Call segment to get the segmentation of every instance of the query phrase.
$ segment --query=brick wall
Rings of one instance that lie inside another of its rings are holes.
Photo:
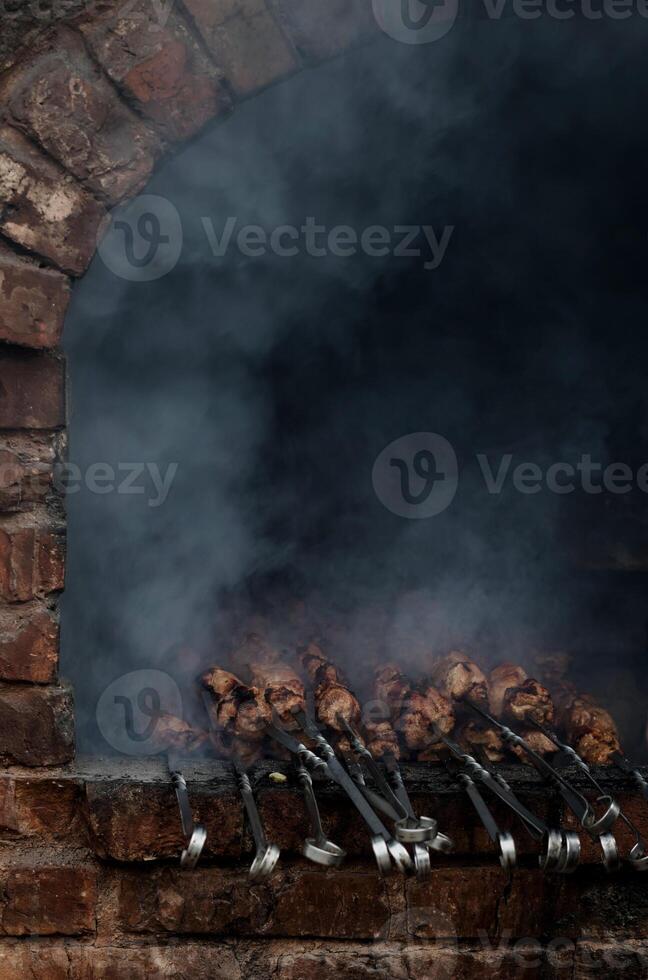
[[[0,979],[75,980],[190,976],[194,978],[386,978],[549,976],[636,976],[645,971],[647,912],[635,879],[613,886],[591,868],[576,884],[544,880],[529,864],[509,886],[479,829],[455,798],[428,802],[456,831],[459,857],[436,867],[431,883],[379,878],[364,846],[364,833],[338,799],[331,802],[325,818],[352,855],[348,867],[328,874],[309,867],[298,856],[304,816],[294,793],[264,793],[263,818],[286,852],[286,860],[269,882],[251,887],[245,874],[251,851],[239,802],[230,790],[199,783],[193,787],[195,804],[211,835],[204,864],[192,875],[176,868],[181,841],[175,801],[165,778],[83,771],[74,766],[73,692],[58,676],[58,599],[65,582],[65,519],[55,468],[66,454],[66,370],[59,343],[72,285],[90,263],[109,208],[142,190],[159,160],[215,118],[225,118],[241,99],[368,38],[376,31],[369,0],[185,0],[169,7],[144,0],[94,3],[7,5],[0,48],[0,505],[0,821]],[[612,927],[604,912],[611,903],[618,908]],[[583,902],[582,916],[574,916],[574,902]],[[616,901],[627,892],[635,904]]]

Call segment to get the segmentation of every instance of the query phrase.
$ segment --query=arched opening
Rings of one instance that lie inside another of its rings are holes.
[[[70,549],[63,627],[63,670],[76,684],[82,749],[106,751],[96,720],[96,702],[107,685],[133,670],[162,669],[184,686],[228,638],[229,614],[262,616],[281,640],[294,641],[290,604],[303,599],[320,627],[334,630],[338,649],[356,675],[384,656],[422,670],[429,651],[466,643],[489,661],[530,658],[541,649],[572,648],[576,673],[604,691],[612,652],[627,665],[627,683],[617,680],[630,738],[638,745],[642,720],[633,689],[644,636],[643,580],[583,569],[592,521],[603,538],[633,513],[637,498],[547,488],[547,471],[556,462],[575,466],[584,454],[605,465],[621,458],[638,468],[643,397],[640,363],[633,358],[640,263],[627,227],[637,203],[614,176],[621,155],[633,170],[641,158],[642,136],[620,129],[607,60],[574,61],[578,38],[561,24],[544,25],[547,46],[526,46],[518,24],[487,24],[459,26],[446,44],[411,48],[384,41],[264,93],[162,167],[146,191],[170,201],[181,217],[184,243],[177,264],[154,283],[122,280],[98,258],[75,294],[66,332],[72,379],[71,461],[79,467],[80,489],[69,497]],[[442,434],[458,458],[459,483],[455,497],[435,517],[413,521],[398,513],[373,464],[393,440],[420,431]],[[620,55],[613,86],[624,93],[626,122],[641,106],[642,86],[625,87],[626,72]],[[586,534],[573,530],[581,513],[588,515]]]

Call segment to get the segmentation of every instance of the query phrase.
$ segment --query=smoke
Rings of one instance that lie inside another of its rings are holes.
[[[528,660],[542,646],[575,648],[589,657],[641,656],[645,617],[634,594],[600,607],[610,582],[575,571],[573,560],[590,531],[629,499],[520,493],[508,482],[500,495],[488,494],[476,461],[477,453],[546,465],[590,453],[602,462],[639,462],[646,424],[640,319],[645,271],[646,139],[641,132],[648,76],[643,64],[643,21],[595,23],[459,20],[447,38],[418,48],[383,40],[274,88],[242,106],[161,168],[146,192],[169,199],[181,215],[184,241],[176,268],[152,283],[117,278],[98,257],[75,291],[65,334],[72,386],[71,459],[85,472],[93,462],[178,465],[177,475],[162,506],[150,507],[148,494],[79,492],[69,497],[69,578],[63,604],[63,669],[77,687],[82,748],[106,750],[93,722],[96,700],[111,681],[129,669],[162,668],[187,681],[170,651],[188,645],[199,651],[186,671],[227,651],[232,631],[257,613],[279,642],[291,644],[308,630],[323,633],[358,681],[380,656],[423,670],[430,654],[463,644],[485,660]],[[328,230],[343,224],[355,230],[406,227],[454,228],[439,268],[425,269],[424,256],[311,254],[300,240],[297,255],[249,255],[232,246],[215,256],[205,226],[222,238],[228,217],[245,226],[302,228],[309,217]],[[426,521],[402,519],[384,508],[371,487],[372,464],[385,445],[408,432],[440,432],[455,447],[461,475],[456,498],[446,511]],[[590,523],[576,536],[572,524],[585,511]]]

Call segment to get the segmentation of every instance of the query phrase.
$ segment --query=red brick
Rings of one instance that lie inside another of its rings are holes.
[[[59,627],[58,616],[40,602],[33,602],[0,609],[0,681],[24,681],[46,684],[56,681],[58,664]]]
[[[42,526],[35,524],[28,526],[15,525],[15,518],[10,518],[0,528],[0,597],[10,602],[25,602],[34,598],[63,590],[64,585],[65,551],[65,539],[62,529]]]
[[[605,978],[605,980],[617,980],[617,978],[627,978],[631,980],[648,976],[648,942],[619,941],[593,942],[588,940],[577,944],[574,967],[569,980],[591,980],[591,978]]]
[[[302,57],[308,61],[318,61],[335,56],[355,43],[377,33],[377,23],[373,13],[371,0],[275,0],[270,0],[271,6],[277,11],[280,22]]]
[[[229,108],[229,98],[220,84],[220,73],[203,54],[183,19],[172,10],[164,24],[160,23],[154,5],[148,0],[136,0],[82,20],[78,25],[94,55],[108,74],[128,95],[164,138],[173,141],[187,139],[203,127],[207,121]]]
[[[15,255],[10,249],[0,244],[0,339],[24,346],[36,348],[54,348],[60,341],[64,318],[70,296],[69,279],[55,270],[40,267],[36,262]]]
[[[184,0],[184,5],[191,15],[218,67],[222,69],[229,84],[236,95],[247,96],[296,70],[298,63],[295,53],[263,0],[219,0],[218,4],[210,0]]]
[[[36,773],[32,776],[3,774],[0,778],[0,830],[18,837],[52,841],[70,839],[78,846],[79,842],[85,840],[82,824],[81,797],[81,781],[71,778],[57,778]]]
[[[147,183],[160,147],[154,134],[119,97],[109,82],[89,57],[81,38],[67,27],[59,26],[41,34],[24,54],[20,62],[6,75],[0,88],[11,121],[44,148],[70,172],[91,189],[113,204],[136,193]]]
[[[261,883],[250,883],[245,870],[199,867],[190,876],[171,868],[151,874],[131,873],[120,883],[119,914],[121,925],[126,931],[151,933],[256,935],[295,937],[312,935],[331,938],[375,938],[384,932],[389,923],[390,908],[386,882],[372,869],[310,870],[301,863],[275,872],[269,880]]]
[[[53,501],[54,468],[65,452],[65,438],[63,433],[19,432],[0,432],[0,514],[32,511],[35,505]]]
[[[63,359],[46,354],[28,352],[15,349],[0,350],[0,429],[51,429],[63,426],[66,420],[65,401],[65,363]]]
[[[61,765],[71,761],[74,755],[73,701],[69,688],[1,684],[0,689],[0,764],[35,766],[48,766]]]
[[[137,783],[106,779],[87,783],[86,792],[88,818],[95,850],[102,857],[124,862],[150,860],[156,858],[177,858],[184,845],[180,824],[177,800],[170,784]],[[204,856],[215,855],[231,859],[240,857],[243,831],[243,815],[240,799],[232,792],[215,794],[203,786],[198,788],[188,776],[189,791],[195,819],[205,826],[208,833]]]
[[[407,934],[418,939],[432,939],[447,938],[464,939],[477,938],[482,935],[496,937],[504,930],[511,937],[541,936],[552,923],[551,914],[556,885],[555,881],[537,871],[518,870],[509,889],[507,875],[497,866],[449,866],[433,868],[429,880],[421,884],[414,880],[407,883]]]
[[[3,899],[0,903],[0,932],[7,936],[52,935],[79,935],[94,932],[97,895],[96,873],[93,869],[77,866],[71,867],[34,867],[11,869],[6,874],[3,886]]]
[[[84,271],[92,258],[105,214],[103,207],[77,183],[58,166],[47,158],[14,127],[0,125],[0,206],[0,232],[28,250],[46,258],[63,270],[78,276]]]
[[[0,946],[0,980],[176,980],[189,977],[193,980],[263,980],[269,973],[243,974],[231,945],[223,943],[184,944],[172,946],[102,946],[70,945],[63,947],[43,944],[27,946],[24,941],[12,946]],[[267,959],[260,955],[256,960]]]

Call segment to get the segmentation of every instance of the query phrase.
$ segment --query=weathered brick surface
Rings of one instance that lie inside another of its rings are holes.
[[[590,939],[604,939],[618,937],[625,939],[644,939],[648,934],[648,891],[641,875],[628,870],[610,877],[602,871],[584,871],[562,883],[560,898],[556,903],[554,933],[576,939],[584,936]]]
[[[222,69],[229,84],[236,95],[247,96],[296,70],[298,62],[293,49],[263,0],[220,0],[219,4],[208,0],[184,0],[184,5],[193,19],[217,65]]]
[[[58,665],[59,622],[57,613],[50,609],[43,603],[37,601],[0,608],[0,681],[27,681],[35,683],[48,684],[56,680]]]
[[[573,972],[570,976],[570,980],[590,980],[595,977],[604,980],[615,980],[615,978],[636,978],[648,976],[648,942],[601,942],[585,941],[578,944],[575,955]]]
[[[30,519],[30,523],[25,524],[26,517],[6,518],[0,525],[0,597],[8,602],[23,602],[63,590],[64,583],[65,557],[65,539],[63,529],[57,526],[45,526]]]
[[[376,938],[385,932],[389,925],[390,909],[385,881],[373,870],[341,869],[332,873],[316,870],[312,871],[300,864],[275,872],[269,881],[253,884],[238,870],[227,871],[221,868],[200,868],[190,875],[171,869],[149,875],[129,875],[120,885],[120,921],[125,931],[158,933],[259,935],[292,937],[308,935],[343,938]]]
[[[518,945],[495,949],[482,946],[460,947],[416,943],[400,944],[385,942],[362,944],[350,942],[286,941],[253,942],[183,942],[176,945],[91,945],[76,943],[61,947],[26,943],[0,944],[0,980],[172,980],[186,976],[196,980],[332,980],[506,980],[524,977],[533,980],[587,980],[591,978],[634,978],[646,975],[647,943],[580,944],[558,959],[552,949]]]
[[[170,784],[127,784],[123,782],[104,780],[88,783],[86,790],[86,802],[94,849],[99,855],[120,861],[144,861],[156,858],[177,858],[184,846],[179,819],[177,800]],[[234,793],[214,795],[195,787],[189,779],[189,788],[195,819],[204,824],[208,834],[205,855],[216,854],[221,857],[234,858],[241,856],[243,830],[243,814],[240,800]]]
[[[0,339],[28,347],[39,348],[54,348],[60,340],[64,317],[70,297],[69,279],[55,270],[40,267],[36,262],[18,256],[7,247],[0,243]]]
[[[46,841],[67,839],[76,846],[85,841],[85,826],[83,822],[81,781],[70,778],[66,779],[39,774],[30,777],[24,774],[12,775],[6,773],[0,776],[0,836],[7,841],[13,841],[19,838],[29,838]]]
[[[120,98],[103,74],[92,62],[79,35],[63,26],[43,33],[0,84],[0,91],[13,123],[44,148],[70,172],[91,189],[113,203],[139,191],[150,177],[159,148],[158,141],[151,129],[140,120]]]
[[[1,876],[3,896],[0,902],[0,933],[6,936],[65,935],[79,935],[93,932],[95,928],[95,913],[97,898],[97,886],[96,873],[93,868],[77,865],[73,867],[36,867],[10,869]]]
[[[46,258],[63,270],[78,276],[86,269],[95,250],[97,237],[105,215],[103,207],[72,178],[39,151],[35,146],[13,127],[0,125],[0,232],[28,250]]]
[[[64,425],[66,417],[65,404],[65,361],[60,357],[14,349],[0,350],[0,429],[53,429]]]
[[[94,55],[108,74],[149,119],[164,138],[173,141],[187,139],[201,129],[207,121],[229,108],[229,98],[220,84],[219,72],[201,51],[184,20],[172,10],[163,24],[158,17],[160,10],[147,0],[119,4],[102,12],[101,16],[85,17],[78,25]]]
[[[63,433],[35,432],[0,432],[0,514],[32,511],[37,504],[54,503],[55,493],[54,482],[55,466],[65,453],[65,438]]]
[[[58,765],[71,761],[74,754],[74,725],[72,696],[69,688],[2,684],[0,688],[0,764],[13,764],[29,766]]]
[[[372,11],[372,0],[328,0],[324,3],[319,0],[270,0],[270,4],[277,12],[280,21],[299,52],[308,61],[318,61],[334,56],[359,41],[377,33],[377,23]]]

